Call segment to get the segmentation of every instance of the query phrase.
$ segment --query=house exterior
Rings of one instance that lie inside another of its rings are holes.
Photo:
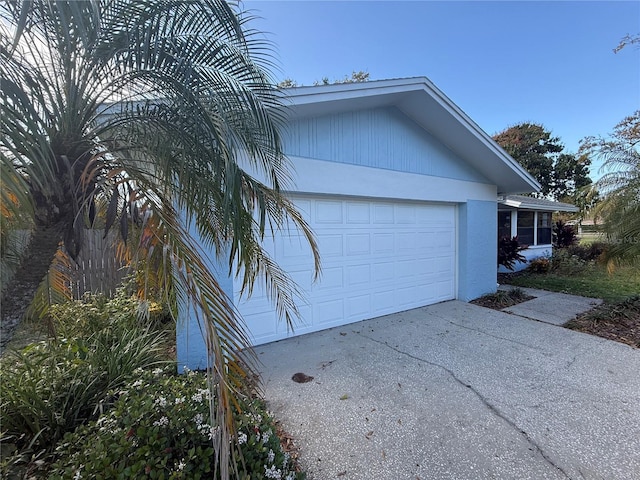
[[[529,247],[520,253],[526,258],[526,262],[516,262],[514,271],[523,270],[531,260],[542,257],[550,257],[552,253],[552,212],[578,212],[578,208],[570,204],[520,195],[503,195],[498,198],[498,238],[506,236],[510,238],[517,236],[519,243]],[[498,272],[504,273],[510,271],[501,265]]]
[[[496,290],[496,268],[497,196],[535,191],[540,187],[534,179],[426,77],[286,89],[288,121],[283,144],[295,170],[295,188],[288,193],[315,232],[323,265],[320,281],[312,283],[312,260],[309,248],[297,232],[283,233],[267,245],[274,258],[298,284],[304,294],[299,306],[303,318],[293,333],[277,318],[273,307],[257,284],[251,299],[240,299],[238,279],[219,278],[244,318],[255,345],[452,299],[470,300]]]

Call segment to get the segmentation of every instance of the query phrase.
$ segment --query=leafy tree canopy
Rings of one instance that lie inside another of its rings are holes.
[[[493,137],[496,142],[504,148],[506,152],[522,165],[541,185],[541,195],[559,200],[574,202],[581,188],[591,183],[589,176],[590,159],[586,154],[578,155],[563,152],[564,147],[559,138],[554,136],[541,124],[525,122],[508,128]]]

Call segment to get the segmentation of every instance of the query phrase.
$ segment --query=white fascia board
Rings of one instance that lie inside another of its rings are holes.
[[[499,200],[499,205],[502,205],[518,209],[522,209],[553,212],[559,211],[570,212],[578,212],[579,208],[572,205],[561,203],[556,204],[558,205],[544,205],[529,203],[513,200]]]
[[[471,200],[496,201],[497,195],[495,185],[410,173],[340,163],[301,157],[290,157],[294,170],[293,176],[295,187],[289,193],[323,194],[387,199],[398,199],[433,202],[463,203]]]

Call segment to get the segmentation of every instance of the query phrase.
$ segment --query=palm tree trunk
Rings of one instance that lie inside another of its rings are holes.
[[[13,279],[6,287],[0,303],[1,318],[0,331],[0,354],[13,336],[15,330],[22,319],[34,296],[38,287],[48,271],[57,250],[61,237],[59,225],[36,228]]]

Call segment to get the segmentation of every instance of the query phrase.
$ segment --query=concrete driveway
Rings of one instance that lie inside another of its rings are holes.
[[[299,445],[301,465],[308,471],[310,479],[593,479],[640,479],[640,351],[627,346],[541,322],[456,301],[452,301],[257,347],[269,407]],[[295,383],[290,377],[299,371],[315,378],[309,383]]]

